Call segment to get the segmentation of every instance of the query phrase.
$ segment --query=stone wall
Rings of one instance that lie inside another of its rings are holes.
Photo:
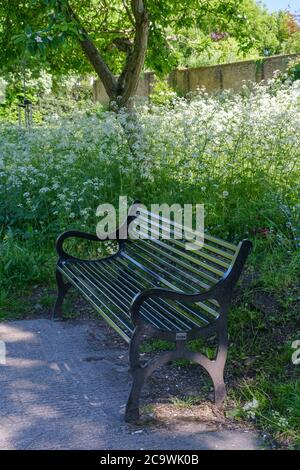
[[[175,90],[183,94],[197,91],[198,88],[204,87],[208,93],[212,93],[221,91],[225,89],[232,89],[235,91],[240,91],[244,83],[248,81],[258,82],[272,78],[276,70],[284,71],[289,61],[298,55],[297,54],[291,55],[286,55],[274,56],[257,60],[251,60],[205,67],[176,69],[171,72],[167,78],[169,85]],[[150,72],[145,72],[141,77],[136,96],[136,100],[147,99],[151,93],[152,88],[155,81],[154,73]],[[101,80],[96,80],[93,85],[93,97],[95,101],[99,101],[103,104],[108,104],[108,98]]]

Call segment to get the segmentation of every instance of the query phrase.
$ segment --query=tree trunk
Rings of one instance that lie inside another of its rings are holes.
[[[134,19],[135,35],[134,41],[132,49],[128,53],[123,70],[118,81],[105,62],[97,48],[82,25],[75,12],[74,12],[68,4],[67,15],[78,23],[84,38],[79,40],[82,49],[104,86],[113,109],[117,111],[121,108],[126,108],[131,109],[133,102],[132,98],[136,92],[140,76],[144,63],[148,44],[149,24],[149,16],[144,4],[143,0],[131,0],[132,19]]]
[[[132,106],[132,98],[136,92],[141,72],[144,65],[148,42],[149,28],[149,16],[142,0],[132,0],[131,6],[135,20],[135,35],[133,49],[129,54],[123,71],[118,82],[118,88],[121,92],[118,105],[121,107],[128,107],[130,110]]]
[[[132,154],[138,161],[143,150],[141,147],[147,147],[146,138],[142,136],[143,132],[133,107],[133,97],[136,92],[141,72],[144,65],[148,42],[149,28],[149,16],[144,4],[144,0],[132,0],[130,5],[132,13],[131,17],[135,30],[135,35],[133,45],[128,51],[123,70],[117,80],[105,62],[97,48],[82,25],[75,12],[74,12],[68,4],[67,12],[68,16],[77,23],[82,33],[83,39],[80,39],[80,44],[82,49],[104,86],[109,98],[111,109],[117,113],[122,109],[126,108],[128,112],[127,120],[129,125],[124,124],[122,119],[120,123],[126,135],[128,145]]]
[[[79,42],[85,54],[89,60],[95,71],[102,82],[108,95],[111,100],[116,98],[118,90],[117,80],[108,67],[100,55],[96,47],[92,41],[87,37]]]

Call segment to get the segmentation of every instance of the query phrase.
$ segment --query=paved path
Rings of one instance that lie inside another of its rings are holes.
[[[128,372],[124,359],[124,352],[110,342],[106,335],[106,330],[97,323],[90,321],[53,322],[45,319],[9,322],[0,324],[0,340],[5,341],[6,347],[6,365],[0,363],[0,449],[189,449],[254,449],[259,447],[260,441],[252,432],[223,430],[210,432],[199,423],[181,424],[176,425],[171,429],[161,426],[156,428],[128,425],[123,422],[123,412],[130,385]]]

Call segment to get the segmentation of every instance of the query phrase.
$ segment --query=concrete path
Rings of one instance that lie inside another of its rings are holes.
[[[124,357],[124,350],[107,338],[107,330],[99,322],[83,321],[54,322],[45,319],[9,322],[0,324],[0,341],[5,341],[6,351],[6,365],[0,357],[0,449],[176,449],[251,449],[260,448],[261,442],[253,433],[242,430],[225,430],[209,432],[201,423],[177,424],[171,428],[160,426],[156,427],[127,425],[123,420],[123,413],[130,386],[130,379]]]

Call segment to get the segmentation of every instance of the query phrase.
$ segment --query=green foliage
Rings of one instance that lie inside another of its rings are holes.
[[[300,51],[299,34],[299,26],[290,14],[285,12],[270,13],[255,2],[247,0],[239,3],[239,10],[245,17],[242,35],[235,34],[236,23],[228,23],[224,30],[215,29],[208,30],[196,28],[183,28],[176,34],[170,30],[169,39],[169,44],[178,60],[179,66],[194,67],[224,63],[245,59],[252,59],[282,53],[292,53]]]
[[[299,80],[300,78],[300,56],[296,58],[289,62],[287,71],[287,75],[292,81]]]
[[[165,351],[169,350],[174,349],[175,345],[174,343],[168,341],[156,339],[149,342],[145,343],[142,344],[140,349],[142,353],[146,353],[158,351]]]
[[[214,232],[235,240],[247,234],[263,237],[266,228],[266,241],[271,247],[292,241],[295,247],[299,242],[299,209],[297,205],[299,196],[298,81],[291,86],[283,86],[276,91],[255,85],[252,92],[241,96],[224,93],[218,98],[201,95],[189,101],[177,97],[168,108],[154,104],[140,108],[139,117],[143,132],[134,128],[125,111],[117,116],[110,112],[73,111],[71,119],[63,119],[58,116],[48,119],[48,125],[33,127],[30,132],[13,126],[1,125],[0,186],[0,223],[27,236],[41,232],[50,239],[60,230],[71,224],[80,227],[93,226],[96,206],[103,201],[117,202],[117,195],[123,194],[146,201],[161,200],[172,202],[205,202],[207,213],[206,223]],[[134,136],[137,154],[132,157],[123,126]]]
[[[300,56],[297,57],[289,61],[286,71],[284,72],[277,71],[277,72],[274,78],[274,84],[276,84],[276,82],[279,89],[282,85],[282,83],[287,84],[287,85],[292,83],[300,79]]]
[[[165,80],[155,80],[154,85],[150,95],[150,99],[153,104],[158,105],[165,105],[170,104],[177,98],[177,94],[174,91],[168,84],[169,83]]]
[[[49,284],[49,279],[53,279],[53,263],[55,259],[54,252],[49,258],[49,251],[47,251],[41,242],[40,247],[37,239],[33,243],[28,241],[24,242],[19,240],[11,234],[7,234],[1,242],[0,253],[1,257],[0,270],[1,279],[0,286],[0,290],[6,292],[13,288],[15,293],[18,288],[22,293],[29,286],[39,283],[45,283]]]
[[[57,76],[76,72],[82,74],[91,72],[91,67],[82,53],[79,42],[83,37],[83,28],[85,28],[105,61],[114,73],[119,74],[125,62],[125,55],[116,45],[115,40],[133,41],[135,31],[132,23],[132,19],[124,7],[125,2],[118,0],[107,1],[73,0],[69,2],[80,22],[73,21],[68,14],[68,2],[64,0],[31,0],[20,5],[17,0],[2,0],[0,8],[0,56],[1,72],[5,74],[9,72],[20,73],[24,67],[36,73],[43,69]],[[146,4],[151,19],[146,67],[152,69],[161,77],[178,65],[216,63],[229,59],[234,60],[246,55],[252,56],[279,53],[282,49],[282,44],[289,41],[289,24],[290,18],[286,13],[270,14],[253,0],[204,0],[186,0],[179,2],[160,0],[148,0]]]
[[[178,57],[178,65],[186,67],[195,67],[206,66],[237,61],[246,59],[254,59],[259,57],[259,52],[255,47],[251,47],[245,52],[242,51],[238,39],[228,36],[219,41],[215,41],[208,35],[196,29],[185,30],[177,36],[172,36],[170,43],[177,53]]]
[[[291,351],[289,347],[289,353],[285,355],[281,370],[272,376],[262,373],[256,376],[256,381],[245,381],[240,387],[239,391],[242,395],[244,404],[237,410],[238,415],[250,420],[266,432],[270,433],[276,438],[290,447],[299,449],[300,443],[299,435],[300,409],[300,382],[296,375],[296,370],[294,377],[287,377],[286,370],[289,366]],[[267,358],[266,363],[272,364],[271,358]],[[282,352],[276,351],[276,358],[279,357]],[[270,345],[270,350],[273,350],[272,345]]]
[[[23,77],[17,75],[9,74],[6,81],[5,100],[0,106],[0,120],[7,122],[14,123],[18,123],[18,104],[23,102],[25,93],[25,97],[31,101],[33,105],[33,123],[40,123],[51,117],[57,116],[70,115],[76,104],[78,110],[87,108],[90,103],[92,107],[92,91],[90,82],[88,79],[70,75],[63,78],[59,78],[53,77],[47,73],[42,71],[38,77],[34,77],[32,73],[26,72]],[[22,110],[21,115],[22,121],[24,121],[24,113]],[[92,108],[101,108],[101,104]]]
[[[12,293],[6,290],[6,288],[0,288],[0,321],[4,320],[15,319],[19,317],[24,315],[24,312],[27,306],[28,306],[25,298],[21,298],[15,294],[15,292]],[[29,306],[29,308],[31,307],[33,306]]]
[[[299,53],[300,51],[300,31],[297,31],[288,38],[283,44],[282,52],[288,54]]]

